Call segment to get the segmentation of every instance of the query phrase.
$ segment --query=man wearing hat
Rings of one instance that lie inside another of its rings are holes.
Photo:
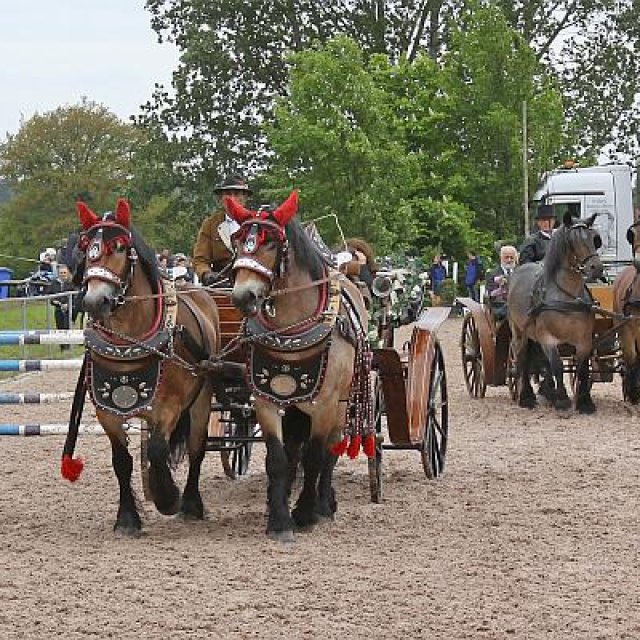
[[[201,283],[206,286],[213,284],[218,278],[218,274],[230,261],[233,255],[231,236],[238,228],[237,224],[227,216],[223,208],[221,208],[204,220],[200,228],[193,251],[193,267]],[[231,197],[244,206],[251,192],[243,178],[237,175],[227,176],[214,190],[221,200],[226,196]]]
[[[547,204],[539,204],[535,218],[538,229],[529,236],[521,247],[519,259],[520,264],[534,262],[542,261],[548,248],[551,238],[551,234],[555,224],[556,217],[552,206]]]

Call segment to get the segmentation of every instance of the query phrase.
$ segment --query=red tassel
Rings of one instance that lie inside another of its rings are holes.
[[[84,467],[84,461],[80,458],[73,458],[67,454],[63,456],[61,466],[61,473],[64,478],[74,483],[80,476]]]
[[[375,438],[373,434],[370,434],[365,437],[362,448],[367,458],[374,458],[376,451],[375,442]]]
[[[359,454],[362,439],[360,434],[357,434],[351,441],[348,446],[347,453],[350,459],[355,459]]]
[[[332,447],[330,451],[334,455],[339,457],[343,455],[347,451],[348,441],[348,436],[345,435],[343,439]]]

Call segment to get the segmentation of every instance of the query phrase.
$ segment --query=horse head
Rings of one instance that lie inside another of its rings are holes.
[[[603,276],[604,266],[598,252],[602,245],[602,240],[597,230],[593,226],[597,213],[585,219],[574,219],[568,212],[563,219],[569,251],[571,255],[570,260],[573,269],[580,272],[589,280],[593,280]]]
[[[86,289],[83,301],[83,308],[95,318],[105,319],[121,304],[132,277],[137,257],[133,244],[130,222],[130,204],[124,199],[118,199],[115,213],[100,219],[84,202],[77,202],[77,211],[83,230],[79,244],[80,248],[85,254],[85,265],[83,283]]]
[[[275,209],[265,208],[255,211],[247,209],[228,196],[224,200],[224,205],[227,212],[240,226],[239,230],[234,234],[233,239],[236,249],[236,258],[233,265],[234,285],[232,295],[232,301],[244,314],[249,316],[257,314],[264,300],[268,297],[275,279],[283,276],[286,269],[288,246],[286,226],[296,216],[298,205],[297,192],[293,191],[287,199]]]

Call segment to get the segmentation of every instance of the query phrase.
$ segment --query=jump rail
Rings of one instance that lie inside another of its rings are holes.
[[[17,393],[0,393],[0,405],[31,404],[49,404],[60,401],[72,400],[74,396],[74,392],[44,393],[26,392],[24,393],[21,392]]]
[[[59,330],[51,331],[43,330],[41,331],[0,331],[0,346],[15,345],[60,345],[69,344],[80,345],[84,343],[84,330]]]
[[[65,370],[79,370],[82,365],[83,359],[65,359],[43,360],[0,360],[0,371],[5,372],[25,372],[42,371]]]
[[[34,436],[57,435],[66,435],[68,431],[68,424],[17,424],[5,423],[0,425],[0,436]],[[79,431],[79,435],[99,435],[104,433],[102,426],[98,424],[80,424]],[[122,428],[129,433],[138,433],[142,430],[139,425],[134,425],[130,423],[125,423]]]

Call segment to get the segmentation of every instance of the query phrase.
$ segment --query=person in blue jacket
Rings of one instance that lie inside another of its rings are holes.
[[[480,259],[474,251],[469,250],[467,253],[468,259],[465,266],[465,272],[464,281],[470,298],[477,302],[480,302],[479,287],[479,283],[483,276],[483,267]]]

